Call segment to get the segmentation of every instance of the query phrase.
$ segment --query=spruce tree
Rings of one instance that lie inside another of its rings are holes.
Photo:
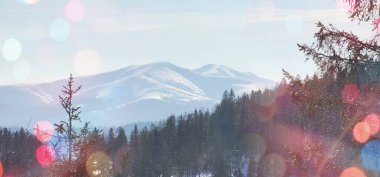
[[[60,103],[64,109],[67,115],[67,120],[63,120],[58,123],[54,124],[56,130],[59,134],[59,143],[62,145],[67,147],[68,159],[68,168],[67,175],[73,176],[80,175],[86,170],[84,169],[80,169],[81,167],[83,159],[79,159],[79,157],[85,157],[85,153],[84,155],[83,152],[87,152],[87,143],[84,143],[86,137],[89,132],[88,128],[89,126],[89,122],[85,122],[84,126],[78,132],[74,126],[75,123],[81,122],[80,113],[81,115],[80,106],[75,106],[73,102],[74,97],[82,87],[81,85],[77,87],[74,86],[74,79],[71,74],[67,81],[67,84],[63,86],[62,93],[59,97]],[[75,161],[81,164],[77,164],[73,163]],[[61,170],[60,168],[56,170]],[[64,140],[64,142],[60,141]]]
[[[112,155],[116,152],[117,148],[115,146],[115,134],[113,128],[110,128],[108,134],[107,141],[109,148],[110,154]]]

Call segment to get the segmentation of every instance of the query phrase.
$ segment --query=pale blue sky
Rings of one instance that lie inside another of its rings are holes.
[[[196,68],[206,64],[222,64],[241,71],[248,71],[264,77],[279,81],[282,77],[282,67],[294,74],[312,74],[316,69],[312,62],[304,63],[305,57],[297,50],[296,43],[311,43],[313,35],[316,30],[315,23],[319,20],[326,23],[332,23],[341,28],[357,32],[363,36],[371,35],[369,26],[358,27],[355,23],[351,23],[344,11],[338,10],[335,0],[320,0],[316,1],[300,0],[187,0],[70,0],[81,7],[84,7],[84,11],[78,10],[78,14],[72,13],[68,7],[69,0],[0,0],[0,85],[23,83],[43,82],[66,78],[70,72],[76,75],[94,74],[107,71],[111,71],[126,66],[143,64],[160,61],[166,61],[186,68]],[[28,5],[24,1],[34,3]]]

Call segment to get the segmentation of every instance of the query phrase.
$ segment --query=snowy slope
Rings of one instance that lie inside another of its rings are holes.
[[[120,125],[140,121],[155,121],[164,119],[171,114],[176,114],[193,111],[196,108],[211,108],[218,102],[224,90],[232,88],[238,93],[248,92],[254,89],[262,89],[266,87],[273,87],[275,82],[259,77],[251,73],[245,73],[234,70],[224,66],[216,65],[207,65],[197,69],[192,70],[183,68],[164,62],[159,62],[145,65],[128,67],[118,70],[93,76],[83,77],[77,78],[75,84],[82,84],[83,88],[76,98],[76,103],[82,106],[82,117],[83,121],[89,121],[94,125],[100,125],[104,126],[115,125]],[[57,122],[65,117],[65,111],[59,106],[58,97],[61,88],[66,82],[66,80],[60,80],[50,83],[27,85],[0,86],[0,106],[1,126],[32,126],[37,121],[42,119]]]

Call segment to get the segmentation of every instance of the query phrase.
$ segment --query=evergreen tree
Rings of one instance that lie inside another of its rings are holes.
[[[115,145],[116,149],[118,149],[126,145],[127,145],[127,137],[125,133],[125,130],[121,127],[120,126],[117,130],[117,135]]]
[[[130,170],[131,176],[138,176],[138,168],[140,164],[138,151],[139,149],[139,132],[137,126],[138,125],[135,125],[133,130],[131,133],[131,135],[129,145],[129,161],[128,163],[129,165],[127,169],[128,169],[129,172]]]
[[[115,146],[115,136],[113,128],[110,128],[108,134],[107,141],[108,145],[110,148],[109,150],[111,155],[112,155],[116,152],[117,148]]]
[[[75,121],[81,121],[80,117],[79,116],[81,112],[80,110],[80,106],[74,106],[72,101],[74,94],[76,94],[81,88],[81,86],[77,87],[78,88],[73,88],[74,79],[70,73],[70,77],[68,79],[67,85],[63,87],[62,93],[63,95],[58,97],[62,106],[65,110],[68,115],[68,120],[66,121],[61,121],[60,123],[56,124],[55,125],[58,132],[65,135],[66,138],[67,136],[68,142],[68,159],[70,164],[72,162],[73,152],[73,143],[77,138],[78,140],[78,135],[76,131],[74,130],[73,125]]]
[[[67,83],[62,90],[62,94],[59,98],[61,105],[64,109],[67,115],[67,120],[54,124],[56,130],[59,134],[58,145],[61,145],[63,147],[67,147],[67,162],[66,159],[59,159],[60,162],[55,164],[51,169],[51,175],[56,176],[83,176],[86,172],[85,163],[90,151],[90,147],[94,147],[98,139],[93,139],[94,135],[100,133],[101,131],[97,129],[92,130],[94,131],[89,131],[89,122],[85,122],[83,127],[80,128],[79,131],[74,127],[74,123],[77,127],[77,123],[81,122],[80,113],[81,115],[80,106],[74,106],[73,99],[74,97],[83,86],[74,87],[74,79],[70,73]],[[63,169],[68,171],[62,171]]]

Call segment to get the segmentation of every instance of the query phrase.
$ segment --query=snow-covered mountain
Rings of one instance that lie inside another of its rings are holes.
[[[225,66],[217,65],[207,65],[193,70],[179,67],[166,62],[160,62],[144,65],[136,66],[132,66],[114,71],[92,76],[75,78],[75,84],[82,84],[82,89],[75,98],[75,103],[82,106],[82,120],[91,122],[91,124],[101,126],[108,126],[123,125],[129,123],[140,121],[155,121],[164,119],[171,114],[178,114],[192,111],[196,108],[212,108],[221,98],[223,91],[232,88],[236,93],[249,92],[252,90],[275,87],[276,82],[259,77],[251,73],[241,72],[232,69]],[[36,121],[41,120],[46,120],[54,122],[65,119],[65,113],[59,103],[58,96],[62,87],[68,81],[64,80],[61,80],[50,83],[6,86],[0,86],[0,126],[33,126]]]

